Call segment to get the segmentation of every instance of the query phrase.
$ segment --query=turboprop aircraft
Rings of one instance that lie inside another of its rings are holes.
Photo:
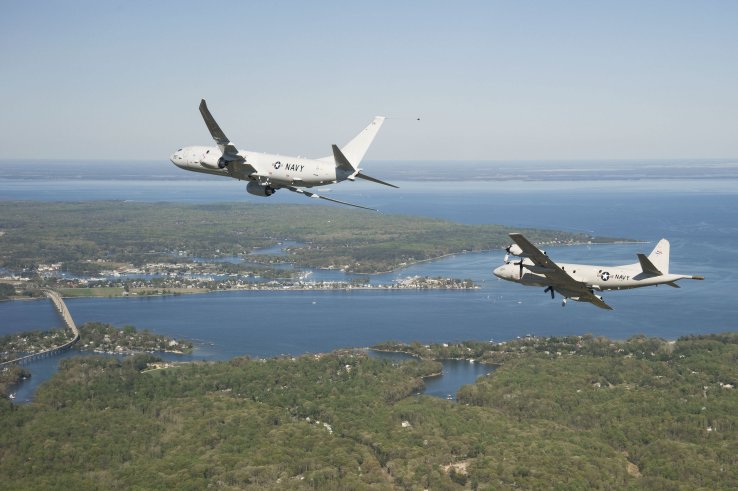
[[[185,170],[223,176],[248,181],[246,189],[249,193],[267,198],[281,188],[312,198],[317,198],[345,205],[377,211],[374,209],[326,197],[306,190],[305,188],[333,184],[346,180],[353,181],[358,178],[396,188],[396,186],[364,174],[359,167],[360,163],[383,123],[385,118],[378,116],[361,132],[342,148],[332,144],[333,155],[317,159],[310,159],[238,150],[225,135],[207,108],[206,101],[202,99],[199,108],[208,129],[218,147],[192,146],[179,149],[169,158],[175,165]]]
[[[674,274],[669,274],[669,261],[670,245],[667,239],[661,239],[649,255],[637,254],[639,263],[620,266],[603,266],[556,263],[519,233],[509,233],[514,244],[506,249],[505,264],[495,269],[492,273],[499,278],[520,283],[524,285],[545,287],[544,292],[550,292],[552,299],[556,291],[563,297],[562,306],[566,305],[567,299],[591,303],[600,308],[613,310],[595,291],[629,289],[664,284],[676,288],[680,287],[674,282],[683,279],[703,280],[705,277]],[[510,255],[520,257],[519,261],[512,262],[508,259]]]

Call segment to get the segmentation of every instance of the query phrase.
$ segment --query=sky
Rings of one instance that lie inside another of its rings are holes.
[[[241,149],[316,157],[331,155],[330,145],[346,143],[378,114],[389,118],[367,156],[368,160],[547,160],[737,158],[738,149],[738,2],[732,1],[396,1],[347,2],[343,1],[69,1],[0,0],[0,159],[73,159],[166,160],[179,146],[213,144],[197,109],[202,97],[228,137]]]

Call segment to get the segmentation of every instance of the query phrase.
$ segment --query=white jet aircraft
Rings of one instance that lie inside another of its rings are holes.
[[[362,173],[359,165],[383,123],[385,118],[378,116],[360,133],[342,148],[332,145],[333,155],[318,159],[310,159],[244,151],[239,151],[225,135],[210,113],[204,99],[200,103],[199,109],[217,147],[193,146],[180,148],[169,158],[175,165],[186,170],[223,176],[248,181],[246,189],[249,193],[264,197],[272,196],[280,187],[311,198],[318,198],[337,203],[377,211],[370,208],[322,196],[303,189],[359,178],[396,188],[398,187]]]
[[[556,290],[563,298],[562,306],[566,305],[567,299],[592,303],[600,308],[612,310],[595,291],[630,289],[661,284],[679,288],[675,281],[683,279],[704,280],[702,276],[669,274],[669,261],[670,245],[667,239],[661,239],[649,255],[637,254],[639,262],[634,264],[619,266],[603,266],[556,263],[518,232],[508,234],[515,243],[506,249],[505,264],[495,269],[492,273],[499,278],[531,286],[546,287],[544,292],[550,292],[552,299]],[[521,259],[516,262],[509,261],[509,255],[517,256]]]

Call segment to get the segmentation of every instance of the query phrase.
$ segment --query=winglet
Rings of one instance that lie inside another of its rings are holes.
[[[238,155],[238,150],[230,141],[223,132],[207,108],[206,101],[202,98],[199,109],[207,127],[213,138],[222,152],[224,160],[229,161],[240,161],[244,159]]]

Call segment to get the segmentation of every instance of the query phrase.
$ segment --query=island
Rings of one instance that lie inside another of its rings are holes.
[[[621,342],[591,335],[441,343],[435,345],[384,343],[380,347],[418,353],[418,359],[400,362],[368,356],[365,350],[346,349],[330,353],[260,359],[241,357],[222,362],[200,362],[166,365],[150,353],[121,358],[88,356],[63,359],[58,374],[39,388],[33,404],[19,405],[0,399],[0,473],[8,489],[32,488],[323,489],[658,489],[732,489],[738,484],[736,443],[738,439],[738,332],[667,339],[638,336]],[[417,394],[425,378],[439,369],[435,359],[450,357],[497,364],[496,370],[459,390],[456,402]]]
[[[147,330],[138,330],[133,326],[128,325],[118,328],[112,325],[96,322],[88,322],[78,327],[80,340],[72,349],[97,353],[120,354],[131,354],[149,352],[191,353],[193,349],[193,342],[185,340],[177,340],[166,336],[155,334]],[[56,330],[24,332],[0,337],[0,362],[10,360],[31,354],[43,352],[65,344],[72,339],[73,335],[68,329],[56,329]]]

